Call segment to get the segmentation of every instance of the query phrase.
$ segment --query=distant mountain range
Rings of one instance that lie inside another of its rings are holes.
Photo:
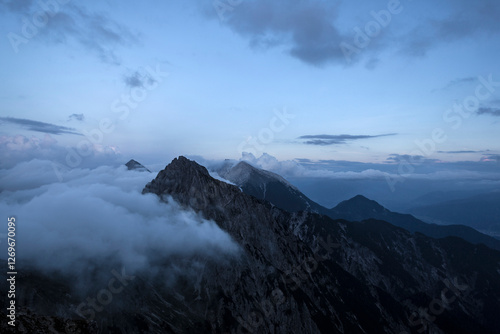
[[[411,208],[409,212],[423,219],[440,224],[462,224],[470,226],[480,231],[500,237],[500,191],[477,195],[466,198],[450,200],[443,200],[438,203],[429,204]]]
[[[479,232],[469,226],[457,224],[467,218],[477,222],[467,210],[476,213],[482,206],[475,201],[466,204],[466,200],[457,202],[463,204],[462,209],[456,208],[456,202],[451,202],[450,206],[462,214],[461,219],[457,219],[456,224],[444,225],[430,224],[418,219],[411,215],[392,212],[382,206],[376,202],[361,195],[356,196],[340,203],[335,207],[330,209],[324,207],[313,201],[280,176],[274,173],[260,169],[243,161],[234,165],[229,162],[215,170],[220,176],[239,186],[244,192],[259,199],[268,201],[280,208],[291,212],[295,212],[307,210],[317,213],[326,215],[334,219],[342,219],[350,221],[362,221],[370,219],[382,220],[412,232],[418,232],[431,237],[440,238],[451,236],[459,237],[474,244],[481,243],[500,251],[500,240]],[[494,218],[500,216],[500,192],[497,197],[490,200],[499,200],[499,204],[496,208],[497,212],[491,212],[475,215],[482,218],[490,213]],[[428,211],[441,212],[439,207],[429,207]],[[459,213],[452,216],[458,217]]]

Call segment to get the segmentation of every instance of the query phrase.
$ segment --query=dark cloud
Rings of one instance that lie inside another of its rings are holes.
[[[375,21],[373,14],[367,14],[364,8],[356,13],[345,13],[341,3],[318,0],[302,1],[278,0],[274,1],[255,0],[251,1],[215,1],[213,6],[204,7],[208,16],[218,19],[229,28],[247,40],[251,46],[263,49],[282,47],[292,56],[306,63],[318,66],[329,64],[347,64],[345,55],[340,46],[344,42],[357,49],[353,57],[359,59],[364,57],[368,68],[376,67],[380,52],[391,49],[410,56],[423,56],[431,49],[446,43],[485,33],[496,34],[500,27],[500,3],[496,0],[486,0],[478,2],[472,2],[464,0],[450,1],[440,4],[437,11],[435,2],[427,0],[417,2],[403,1],[399,4],[402,11],[393,15],[392,21],[362,47],[356,47],[354,41],[357,33],[353,32],[354,27],[364,30],[367,24]],[[372,8],[374,12],[386,10],[387,3],[377,2]],[[215,3],[224,3],[218,7]]]
[[[336,5],[328,2],[316,1],[268,1],[258,0],[256,1],[244,1],[232,8],[207,8],[208,15],[221,19],[233,30],[240,35],[248,39],[251,46],[257,48],[265,49],[278,46],[285,46],[290,55],[304,62],[315,65],[321,65],[331,62],[344,61],[344,55],[339,45],[344,39],[334,24],[337,13]]]
[[[45,25],[37,29],[35,35],[28,39],[39,39],[52,44],[75,44],[98,56],[101,61],[112,64],[120,65],[120,60],[116,53],[116,49],[120,47],[127,47],[138,43],[139,40],[136,34],[132,33],[126,26],[112,19],[106,14],[90,11],[81,6],[73,2],[65,4],[60,4],[56,1],[56,6],[42,6],[41,4],[46,2],[22,1],[15,0],[5,3],[5,8],[12,13],[17,15],[20,19],[25,18],[32,19],[36,13],[45,14],[47,21]],[[18,32],[20,38],[27,37]]]
[[[479,115],[488,115],[500,117],[500,108],[496,107],[480,107],[477,111],[476,113]]]
[[[72,120],[83,121],[85,119],[84,114],[73,114],[71,115],[70,115],[68,120]]]
[[[368,139],[389,136],[393,136],[398,134],[395,133],[389,133],[391,134],[373,135],[349,135],[345,134],[337,135],[328,135],[324,134],[320,135],[305,135],[298,138],[305,140],[303,144],[314,145],[318,145],[322,146],[329,145],[344,144],[350,141],[364,139]]]
[[[15,118],[11,117],[0,117],[0,121],[7,123],[18,125],[22,127],[26,128],[31,131],[53,134],[57,135],[62,134],[83,135],[75,131],[75,129],[73,128],[47,123],[26,119]]]
[[[147,85],[152,85],[154,84],[158,81],[152,77],[149,73],[142,73],[138,71],[136,71],[124,77],[124,82],[129,88],[143,87]]]

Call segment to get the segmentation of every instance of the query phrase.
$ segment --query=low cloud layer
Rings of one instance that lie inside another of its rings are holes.
[[[365,163],[335,160],[324,160],[316,161],[305,159],[288,160],[280,161],[275,157],[265,153],[258,158],[250,153],[244,152],[240,160],[245,161],[257,167],[274,172],[286,178],[305,178],[318,179],[323,178],[339,180],[381,180],[385,182],[387,179],[404,181],[409,180],[426,180],[433,181],[458,180],[476,182],[500,182],[500,172],[496,163],[498,155],[493,154],[485,155],[478,161],[445,162],[440,160],[418,156],[391,154],[384,163]],[[217,169],[224,161],[212,161],[197,157],[192,158],[209,169]],[[413,168],[408,170],[410,163]]]
[[[42,122],[33,120],[25,119],[10,117],[0,117],[0,122],[12,125],[16,125],[24,128],[31,131],[46,133],[57,135],[63,134],[82,135],[73,128]]]
[[[324,146],[329,145],[345,144],[350,141],[358,140],[363,139],[369,139],[388,136],[393,136],[398,134],[394,133],[389,133],[391,134],[373,135],[350,135],[346,134],[336,135],[328,135],[324,134],[320,135],[305,135],[298,138],[304,140],[304,144]]]
[[[54,182],[51,161],[33,160],[21,164],[12,169],[0,171],[0,210],[6,217],[15,216],[17,223],[17,238],[18,262],[23,265],[30,264],[43,271],[51,273],[59,272],[64,274],[86,276],[91,269],[100,266],[108,266],[123,267],[129,273],[155,271],[155,263],[168,261],[170,257],[188,257],[197,254],[216,259],[221,255],[225,257],[238,254],[239,249],[236,243],[212,221],[207,221],[192,211],[183,209],[173,199],[167,204],[159,201],[158,196],[151,194],[141,195],[142,188],[152,178],[151,174],[127,170],[125,166],[115,168],[106,166],[91,170],[85,169],[74,169],[66,175],[64,183]]]
[[[121,164],[123,159],[114,147],[96,144],[86,147],[85,152],[81,152],[77,147],[66,147],[59,144],[57,140],[53,135],[47,133],[41,137],[35,136],[27,137],[23,135],[5,136],[0,136],[0,157],[0,169],[9,169],[17,165],[22,162],[27,162],[33,159],[48,160],[52,162],[54,166],[62,171],[75,167],[73,164],[69,165],[68,161],[79,163],[77,167],[82,168],[93,168],[103,165],[116,165]],[[57,176],[53,173],[55,178]]]

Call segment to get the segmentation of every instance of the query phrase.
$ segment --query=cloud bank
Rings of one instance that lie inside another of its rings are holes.
[[[43,137],[18,135],[10,136],[0,136],[0,169],[9,169],[17,165],[22,162],[27,162],[33,159],[48,160],[52,162],[54,167],[63,172],[70,169],[75,166],[68,164],[68,160],[74,161],[75,157],[80,157],[78,168],[93,168],[103,165],[112,165],[116,166],[123,163],[123,159],[117,150],[112,146],[108,146],[96,144],[86,147],[84,152],[77,147],[67,147],[60,145],[53,135],[46,133]],[[53,173],[54,177],[57,176]]]
[[[151,174],[127,170],[125,166],[117,168],[106,166],[91,170],[75,168],[69,172],[64,183],[54,182],[51,161],[33,160],[7,170],[0,170],[0,211],[6,216],[15,216],[17,223],[17,240],[18,262],[24,266],[28,264],[44,272],[53,274],[58,273],[85,278],[93,268],[105,267],[109,270],[122,267],[129,273],[160,270],[155,264],[168,262],[172,257],[183,258],[196,255],[215,259],[239,254],[239,246],[212,221],[207,221],[192,211],[183,209],[172,199],[168,204],[159,201],[158,197],[152,194],[140,194],[144,186],[151,178]],[[6,253],[0,256],[6,258]]]
[[[492,154],[485,155],[478,161],[444,162],[440,160],[418,156],[390,154],[384,163],[365,163],[335,160],[324,160],[316,161],[305,159],[286,160],[280,161],[275,157],[265,153],[258,158],[251,153],[244,152],[238,161],[245,161],[255,166],[278,174],[286,178],[302,178],[319,179],[323,178],[335,180],[380,180],[386,182],[387,179],[404,181],[405,180],[453,181],[490,182],[500,182],[500,172],[498,168],[498,155]],[[225,161],[209,160],[194,156],[191,158],[211,170],[217,170]],[[414,169],[409,172],[406,168],[401,169],[400,165],[406,165],[408,160],[414,164]],[[237,163],[236,159],[229,162]]]

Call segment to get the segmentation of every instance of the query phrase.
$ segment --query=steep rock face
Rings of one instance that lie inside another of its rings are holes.
[[[217,171],[220,176],[240,186],[245,193],[253,196],[259,199],[269,201],[280,208],[290,212],[309,210],[313,212],[323,212],[325,209],[300,192],[297,188],[280,176],[274,173],[254,167],[246,162],[242,161],[232,167],[224,165]]]

